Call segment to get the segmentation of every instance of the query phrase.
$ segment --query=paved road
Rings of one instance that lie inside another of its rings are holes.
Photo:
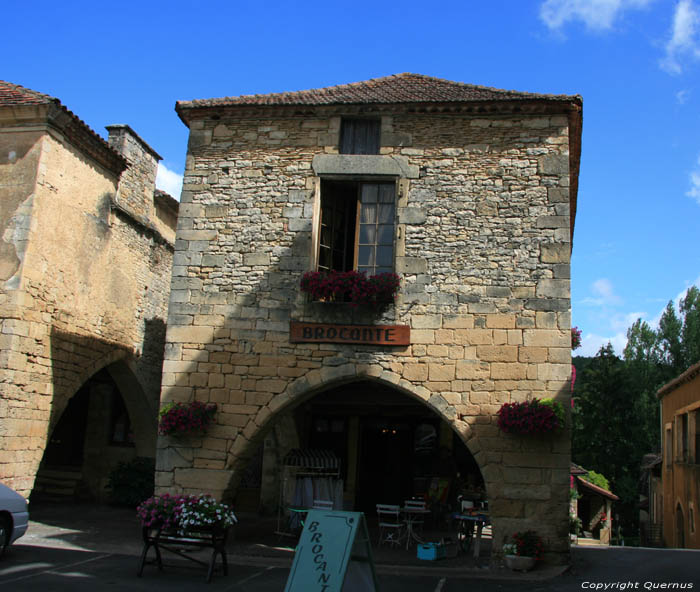
[[[231,565],[228,577],[216,574],[211,584],[206,586],[203,569],[174,564],[159,573],[155,567],[147,567],[142,578],[136,576],[137,558],[132,555],[93,552],[16,544],[0,562],[0,590],[26,592],[79,592],[110,591],[186,592],[205,589],[211,591],[282,592],[287,578],[288,568],[265,564],[266,560],[253,558],[240,560],[242,564]],[[625,590],[700,589],[700,551],[644,550],[626,548],[596,549],[578,548],[574,550],[574,564],[566,574],[544,581],[537,579],[537,572],[521,578],[506,580],[494,578],[486,569],[483,576],[444,573],[437,565],[434,572],[408,572],[404,569],[381,567],[379,576],[381,592],[460,592],[475,590],[489,592],[512,592],[525,590],[537,592],[569,592],[585,590],[621,591]]]

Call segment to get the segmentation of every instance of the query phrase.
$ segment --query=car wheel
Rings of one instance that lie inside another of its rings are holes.
[[[0,556],[1,558],[9,544],[11,532],[11,527],[10,522],[8,518],[4,516],[0,516]]]

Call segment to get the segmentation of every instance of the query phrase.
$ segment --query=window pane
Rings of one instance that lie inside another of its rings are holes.
[[[323,226],[321,230],[321,234],[320,241],[322,245],[327,246],[331,246],[331,230],[328,226]]]
[[[360,239],[359,237],[360,244],[375,244],[377,237],[376,227],[374,225],[362,224],[360,228]]]
[[[361,209],[361,223],[375,223],[377,215],[377,205],[373,204],[364,204],[363,202]]]
[[[377,267],[373,273],[377,274],[384,273],[390,273],[394,270],[390,267]]]
[[[326,269],[330,269],[330,251],[328,248],[321,246],[319,254],[319,266]]]
[[[392,184],[388,184],[384,183],[379,186],[380,190],[380,196],[379,201],[386,203],[394,203],[394,198],[395,186]]]
[[[377,227],[378,231],[376,235],[378,244],[387,245],[393,245],[393,225],[386,225],[381,225]]]
[[[393,205],[385,205],[383,204],[379,206],[379,216],[378,223],[393,223],[393,215],[394,209]]]
[[[378,184],[362,184],[362,192],[361,199],[362,203],[376,203],[378,200]]]
[[[382,266],[391,266],[393,259],[393,247],[381,246],[377,247],[377,251],[376,264]]]
[[[369,246],[360,246],[358,252],[358,265],[363,266],[370,266],[374,265],[375,261],[375,247]]]

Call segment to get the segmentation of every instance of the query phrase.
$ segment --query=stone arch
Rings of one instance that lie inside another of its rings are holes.
[[[231,497],[237,488],[241,470],[253,455],[280,415],[291,410],[322,393],[343,385],[361,381],[368,381],[384,385],[426,406],[456,434],[474,458],[483,476],[486,488],[490,490],[485,461],[485,457],[478,437],[471,425],[460,420],[453,407],[439,394],[435,394],[423,386],[418,386],[394,373],[385,370],[379,365],[366,365],[346,364],[341,366],[321,368],[310,372],[290,383],[288,387],[255,415],[237,436],[230,451],[226,469],[230,471],[228,484],[225,489],[225,497]]]
[[[133,359],[127,350],[115,347],[79,371],[71,381],[63,387],[58,400],[54,400],[50,431],[61,416],[69,401],[75,394],[87,381],[101,370],[105,368],[116,384],[123,399],[134,429],[136,451],[139,456],[154,456],[155,450],[157,419],[157,410],[150,404],[144,387],[139,378],[138,372],[135,368]]]

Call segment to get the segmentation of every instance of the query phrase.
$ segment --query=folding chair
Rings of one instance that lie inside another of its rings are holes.
[[[426,513],[426,503],[422,500],[405,500],[403,509],[408,531],[412,537],[418,540],[417,535],[419,534],[422,536],[423,527]]]
[[[328,510],[333,510],[333,501],[325,500],[318,500],[314,499],[312,507],[313,509]]]
[[[378,545],[380,546],[384,543],[391,545],[401,545],[404,534],[404,526],[400,516],[400,507],[397,505],[377,504],[376,509],[378,517],[379,533]]]

